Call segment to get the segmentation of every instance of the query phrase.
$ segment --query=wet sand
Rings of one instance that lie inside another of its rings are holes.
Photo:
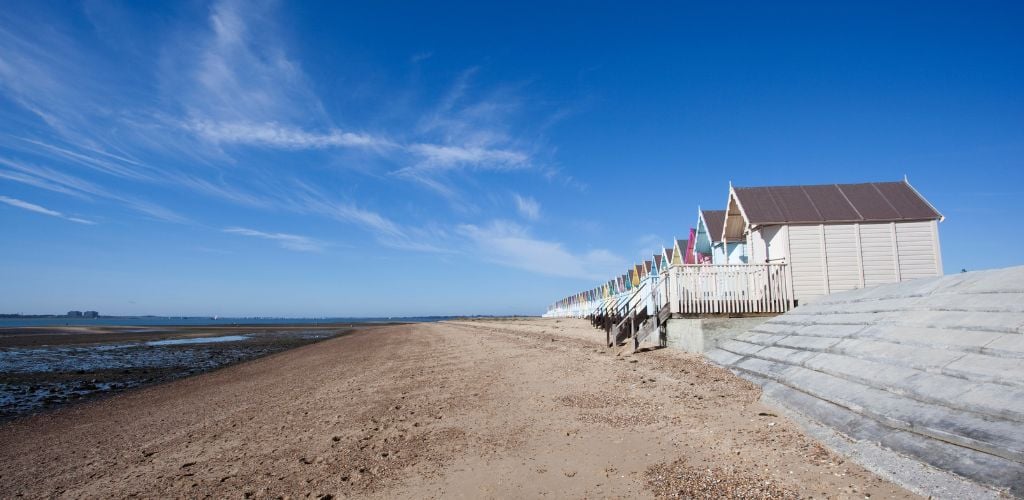
[[[7,496],[117,497],[130,496],[346,497],[648,497],[661,496],[773,498],[795,497],[878,498],[907,497],[911,494],[834,455],[758,401],[758,388],[696,357],[665,349],[634,354],[601,346],[602,334],[584,321],[521,319],[405,325],[368,329],[195,376],[0,425],[0,490]]]
[[[349,324],[320,326],[296,325],[183,326],[179,327],[52,327],[0,328],[0,421],[7,420],[113,394],[151,384],[169,381],[344,334],[353,329]]]
[[[261,334],[269,332],[333,331],[344,330],[357,326],[373,326],[379,324],[373,323],[315,324],[277,324],[190,326],[56,326],[34,327],[12,327],[0,328],[0,348],[89,345],[105,343],[133,342],[174,339],[182,339],[215,336],[250,334]]]

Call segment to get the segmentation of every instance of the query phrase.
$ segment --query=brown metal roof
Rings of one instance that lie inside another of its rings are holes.
[[[926,220],[941,219],[941,215],[905,181],[856,184],[833,184],[825,185],[734,188],[737,197],[750,224],[811,223],[840,222],[885,222],[907,220]],[[705,211],[705,219],[710,227],[711,223]],[[722,234],[721,229],[710,234]]]
[[[662,260],[663,256],[661,255],[656,254],[654,255],[653,256],[654,262],[656,267],[660,269],[662,266]]]
[[[665,251],[666,256],[669,261],[670,265],[673,258],[673,255],[674,249],[672,248],[666,248]]]
[[[648,260],[647,259],[644,263],[644,273],[645,275],[650,273],[652,269],[652,261]]]
[[[716,243],[721,241],[726,215],[726,210],[701,210],[704,219],[708,233],[712,241]]]

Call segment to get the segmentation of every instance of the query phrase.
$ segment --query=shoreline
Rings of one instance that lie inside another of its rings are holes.
[[[261,325],[257,326],[207,327],[194,326],[174,327],[38,327],[0,330],[0,422],[22,418],[89,401],[222,368],[304,345],[344,335],[358,328],[373,328],[369,326],[340,325],[316,327],[309,325]]]
[[[434,498],[458,495],[477,497],[652,497],[683,493],[694,495],[805,496],[912,498],[912,494],[835,455],[790,421],[759,402],[757,387],[697,357],[664,349],[634,355],[603,347],[586,321],[519,319],[412,324],[368,329],[202,374],[0,425],[0,476],[11,495],[76,497],[245,495],[261,499],[287,495]]]

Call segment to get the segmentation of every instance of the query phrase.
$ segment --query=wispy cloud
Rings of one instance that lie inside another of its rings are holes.
[[[315,239],[303,236],[285,233],[271,233],[247,228],[237,227],[232,227],[222,230],[226,233],[258,238],[274,241],[281,247],[290,250],[305,252],[322,252],[326,244]]]
[[[274,19],[271,3],[222,0],[211,5],[207,26],[200,33],[188,33],[178,44],[165,62],[167,66],[167,82],[178,95],[190,116],[221,122],[245,122],[256,123],[325,120],[322,104],[312,90],[298,61],[290,57]],[[198,45],[191,41],[198,37]],[[181,67],[190,69],[181,73]]]
[[[430,144],[414,144],[403,149],[409,154],[410,165],[391,172],[395,176],[415,183],[443,197],[454,207],[462,211],[469,211],[474,207],[464,199],[455,181],[460,179],[459,173],[465,171],[509,171],[530,168],[528,155],[516,151],[475,147],[445,146]]]
[[[529,156],[519,151],[478,147],[451,146],[432,144],[414,144],[408,148],[415,155],[423,160],[412,168],[423,170],[448,170],[466,166],[476,168],[499,169],[497,170],[522,168],[528,165]]]
[[[77,144],[78,151],[37,140],[20,138],[24,141],[37,147],[34,151],[46,153],[51,156],[78,164],[112,176],[143,181],[154,181],[160,178],[159,172],[140,162],[119,156],[97,148],[81,144]]]
[[[575,254],[558,242],[532,238],[524,227],[505,221],[494,221],[483,227],[468,224],[458,226],[459,232],[470,240],[475,246],[476,252],[482,259],[502,265],[545,275],[586,279],[599,279],[612,274],[615,270],[623,268],[626,264],[624,259],[604,249],[597,249]]]
[[[502,91],[477,100],[470,99],[471,79],[476,72],[473,68],[460,75],[448,93],[429,111],[407,122],[415,125],[383,134],[367,133],[335,126],[296,60],[289,55],[266,5],[255,8],[243,2],[225,0],[215,4],[210,11],[208,28],[196,50],[177,53],[166,61],[167,84],[187,112],[179,127],[207,144],[245,146],[290,150],[358,149],[371,152],[375,163],[394,166],[390,170],[396,177],[413,182],[450,200],[459,198],[458,178],[451,177],[461,171],[508,171],[526,169],[532,166],[530,153],[509,140],[506,119],[519,102]],[[193,71],[178,71],[191,66]]]
[[[51,168],[13,160],[0,157],[0,173],[0,178],[10,180],[42,189],[86,199],[96,197],[111,200],[147,216],[167,222],[180,223],[186,223],[190,222],[188,218],[170,209],[153,202],[139,199],[134,197],[118,195],[93,183],[72,175],[61,172]]]
[[[536,170],[535,147],[520,134],[513,132],[517,125],[522,125],[522,99],[514,89],[507,87],[484,91],[474,86],[474,80],[480,68],[470,68],[459,75],[432,109],[422,115],[415,130],[419,140],[408,143],[405,147],[405,165],[393,171],[396,176],[417,183],[446,198],[458,208],[466,204],[460,197],[459,183],[474,172],[507,172]]]
[[[315,213],[341,221],[356,224],[382,236],[399,237],[405,235],[399,225],[378,213],[358,207],[354,204],[330,198],[320,190],[304,182],[296,181],[294,185],[294,190],[285,201],[293,210],[305,213]]]
[[[6,158],[0,157],[0,166],[5,167],[0,170],[0,177],[47,190],[86,199],[93,197],[111,197],[110,193],[106,190],[93,183],[72,175],[47,167],[26,162],[16,161]]]
[[[444,253],[449,251],[437,244],[437,232],[403,226],[379,213],[342,200],[333,199],[318,189],[306,183],[295,181],[287,198],[281,201],[294,212],[316,214],[361,227],[374,235],[378,243],[392,248],[426,252]]]
[[[199,61],[194,72],[173,71],[171,80],[180,82],[178,95],[188,114],[181,127],[203,141],[217,145],[239,145],[292,150],[360,149],[371,152],[379,164],[396,166],[390,172],[397,177],[413,182],[460,206],[460,176],[467,171],[512,171],[532,169],[534,165],[532,152],[513,138],[510,128],[522,100],[509,88],[502,88],[477,96],[472,82],[479,69],[472,68],[459,75],[449,90],[436,104],[413,120],[414,128],[401,128],[385,134],[372,134],[335,126],[307,80],[299,63],[288,55],[264,8],[251,9],[248,4],[227,0],[218,3],[211,9],[207,37],[199,46],[200,50],[181,62],[187,67],[190,60]]]
[[[335,147],[382,148],[394,147],[393,143],[385,139],[366,134],[362,134],[332,130],[322,133],[316,133],[275,123],[221,122],[214,122],[203,120],[194,120],[183,127],[208,140],[220,144],[234,144],[263,146],[290,149],[318,149]]]
[[[447,90],[435,95],[422,88],[408,89],[411,101],[391,118],[364,123],[342,121],[351,117],[377,115],[374,100],[352,113],[327,112],[323,102],[336,103],[341,91],[322,101],[299,61],[290,50],[287,28],[276,22],[275,3],[219,0],[208,6],[200,26],[181,25],[135,54],[159,54],[153,66],[123,70],[117,50],[93,52],[74,26],[55,24],[36,31],[25,23],[0,26],[0,93],[12,106],[0,110],[0,120],[12,116],[32,127],[13,126],[0,129],[0,182],[14,182],[100,204],[108,201],[153,219],[200,225],[177,211],[201,212],[190,205],[202,197],[268,213],[285,212],[328,218],[369,232],[372,240],[386,247],[428,252],[459,252],[466,241],[448,233],[454,225],[441,214],[402,219],[401,204],[377,201],[394,197],[396,178],[442,196],[458,214],[479,213],[468,188],[481,188],[479,175],[528,171],[545,176],[536,122],[522,112],[529,101],[521,86],[478,84],[479,69],[471,68],[454,77]],[[528,221],[540,218],[540,204],[533,198],[516,196],[517,209]],[[395,89],[386,87],[373,97],[386,102]],[[278,237],[296,235],[261,233]]]
[[[540,204],[534,198],[526,196],[525,197],[515,192],[513,196],[517,209],[522,216],[531,220],[537,220],[540,216]]]
[[[187,217],[175,211],[153,202],[136,198],[122,197],[116,198],[128,207],[142,214],[161,221],[179,224],[191,224],[193,221]]]
[[[82,224],[92,225],[97,224],[92,221],[76,217],[66,215],[58,211],[46,208],[42,206],[18,199],[5,196],[0,196],[0,202],[4,203],[8,205],[26,210],[40,214],[51,216]]]

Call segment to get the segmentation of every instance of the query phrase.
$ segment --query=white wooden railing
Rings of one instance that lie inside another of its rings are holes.
[[[600,312],[627,316],[646,306],[650,315],[657,314],[665,304],[669,305],[669,313],[686,315],[738,315],[783,313],[795,307],[790,270],[783,262],[762,264],[695,265],[675,265],[659,275],[648,277],[637,287],[609,298],[603,298],[550,309],[544,316],[551,317],[575,317],[582,318]]]
[[[670,304],[670,312],[687,315],[716,314],[750,314],[786,312],[794,306],[791,276],[785,263],[769,264],[691,265],[675,265],[662,275],[659,285],[658,296],[659,302]]]

